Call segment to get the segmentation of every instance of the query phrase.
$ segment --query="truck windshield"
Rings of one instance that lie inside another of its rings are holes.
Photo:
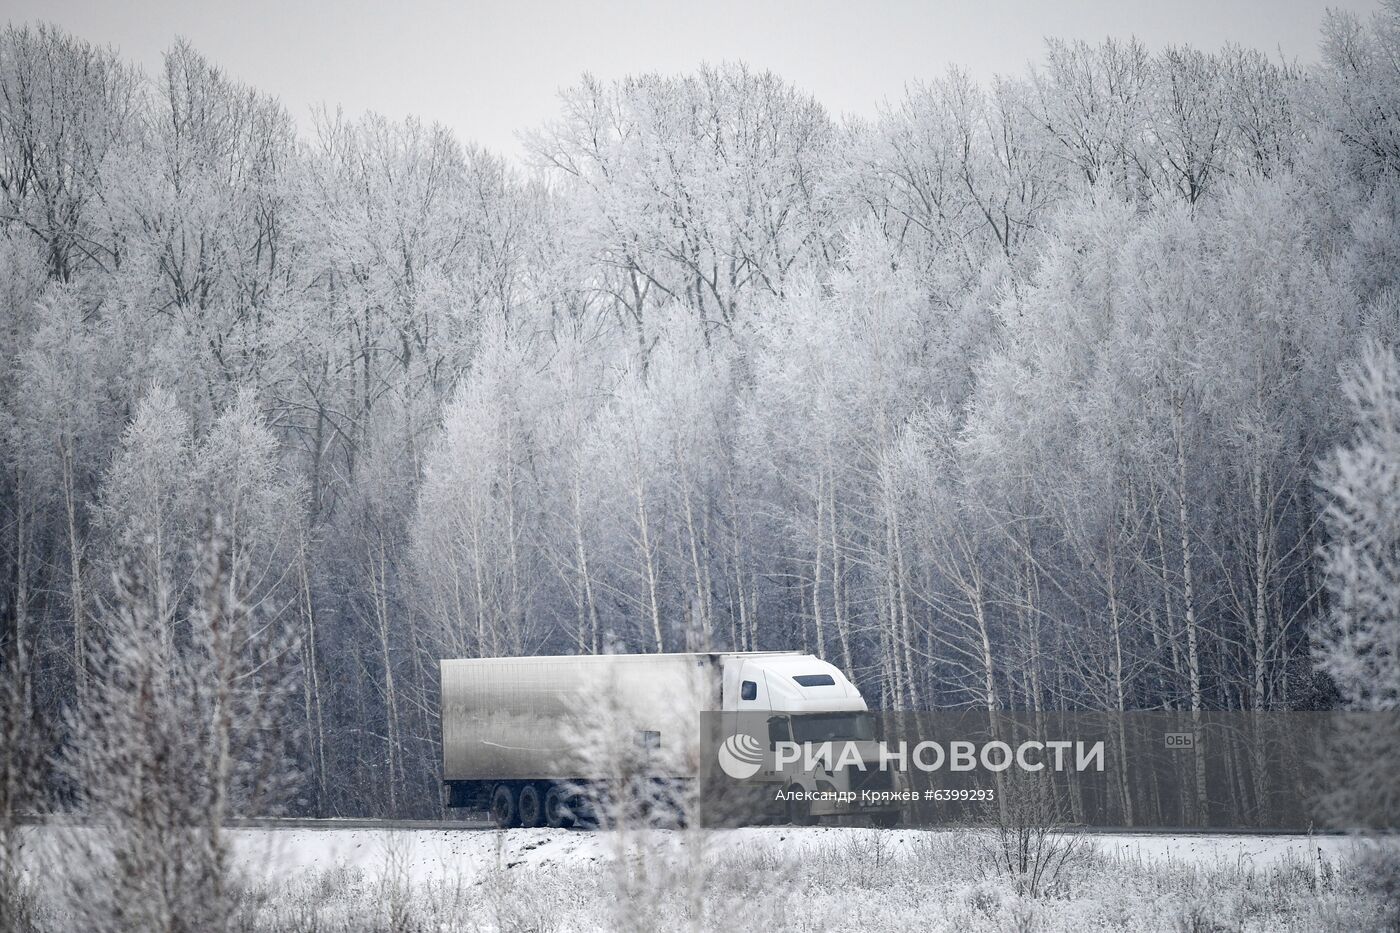
[[[869,741],[875,739],[873,719],[868,712],[834,712],[797,715],[791,716],[791,727],[794,741],[801,743],[817,743],[839,740]]]

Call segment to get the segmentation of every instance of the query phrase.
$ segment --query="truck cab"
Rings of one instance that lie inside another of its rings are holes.
[[[873,811],[870,805],[850,800],[849,792],[902,790],[895,773],[882,770],[875,763],[878,748],[875,721],[857,687],[835,666],[811,655],[787,654],[738,656],[727,658],[723,668],[721,702],[731,732],[754,732],[768,750],[762,768],[755,778],[804,798],[790,801],[785,814],[794,823],[811,823],[820,817],[864,813],[872,816],[878,825],[894,825],[899,820],[899,806]],[[867,767],[839,766],[830,758],[811,771],[804,768],[802,762],[778,765],[775,752],[779,742],[813,745],[854,743],[856,755]]]

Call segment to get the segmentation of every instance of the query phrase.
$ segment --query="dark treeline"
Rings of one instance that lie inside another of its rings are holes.
[[[240,643],[199,655],[245,666],[227,684],[260,683],[269,645],[290,646],[294,675],[278,716],[301,780],[292,806],[311,814],[429,815],[437,812],[436,660],[443,656],[748,648],[806,649],[842,665],[880,708],[1310,709],[1338,702],[1334,680],[1318,671],[1310,638],[1328,611],[1328,528],[1318,466],[1350,435],[1346,377],[1365,346],[1400,333],[1400,8],[1371,19],[1326,18],[1320,65],[1298,68],[1254,51],[1053,43],[1027,74],[980,87],[958,71],[910,90],[873,121],[842,121],[777,76],[736,65],[605,83],[587,77],[561,95],[559,119],[529,135],[530,164],[518,167],[424,123],[325,113],[298,127],[281,105],[177,43],[156,75],[47,26],[13,27],[0,36],[0,600],[10,728],[65,745],[113,695],[112,646],[152,645],[177,658],[223,617],[207,591],[209,540],[236,580]],[[28,756],[53,804],[73,790],[61,757]]]

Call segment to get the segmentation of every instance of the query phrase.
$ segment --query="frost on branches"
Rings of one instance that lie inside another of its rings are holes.
[[[289,733],[282,728],[297,645],[245,600],[246,574],[223,526],[216,520],[194,557],[193,593],[185,600],[172,599],[134,559],[117,575],[114,599],[93,646],[93,676],[71,723],[72,737],[62,760],[62,770],[77,797],[82,823],[72,828],[72,851],[83,859],[85,870],[68,874],[67,906],[83,928],[125,930],[226,929],[238,889],[225,821],[235,815],[276,812],[295,774],[286,754]]]
[[[1329,502],[1324,515],[1329,541],[1324,551],[1328,585],[1332,601],[1331,612],[1316,636],[1316,652],[1320,668],[1330,675],[1351,705],[1365,710],[1394,710],[1400,707],[1400,361],[1391,350],[1373,344],[1343,388],[1352,408],[1355,425],[1351,439],[1340,446],[1323,465],[1321,483]]]

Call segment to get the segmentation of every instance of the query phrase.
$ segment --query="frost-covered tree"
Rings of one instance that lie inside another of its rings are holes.
[[[193,556],[195,596],[181,617],[181,638],[170,638],[167,613],[174,600],[151,589],[169,584],[138,557],[120,569],[102,628],[92,686],[70,720],[73,741],[63,751],[62,768],[79,794],[81,811],[104,830],[95,834],[77,833],[71,841],[82,866],[66,875],[68,911],[81,926],[104,931],[227,929],[239,886],[224,822],[229,816],[277,812],[293,782],[283,718],[294,685],[295,641],[269,633],[264,614],[247,603],[247,575],[238,571],[220,525],[216,520],[198,554]]]
[[[41,764],[46,742],[35,716],[31,651],[32,634],[28,631],[27,614],[18,614],[14,624],[0,631],[0,903],[5,905],[5,926],[21,930],[34,923],[30,913],[34,897],[34,883],[28,876],[28,830],[22,825],[26,816],[36,810],[43,799],[41,784]]]
[[[1369,710],[1393,710],[1400,706],[1400,361],[1390,349],[1373,344],[1345,383],[1345,394],[1352,407],[1353,433],[1323,463],[1319,483],[1327,502],[1324,517],[1329,538],[1323,550],[1331,607],[1313,635],[1319,666],[1333,679],[1351,707]]]
[[[194,470],[192,433],[188,417],[168,390],[156,385],[138,404],[133,418],[122,435],[117,452],[102,484],[100,496],[100,521],[106,537],[106,574],[112,574],[124,563],[134,565],[152,602],[155,623],[170,638],[176,608],[189,590],[188,544],[194,532],[193,474]]]
[[[530,392],[540,389],[529,373],[529,350],[516,339],[497,331],[485,341],[472,374],[458,389],[444,411],[442,432],[427,454],[413,525],[417,572],[431,616],[438,622],[440,642],[468,655],[485,657],[522,652],[527,642],[536,580],[530,564],[536,542],[537,506],[529,470],[534,442],[530,420]]]
[[[25,496],[59,513],[66,549],[67,598],[72,640],[71,658],[76,682],[81,688],[87,671],[84,655],[92,599],[88,591],[92,485],[113,439],[110,425],[111,399],[104,383],[115,375],[105,369],[101,329],[84,323],[81,298],[71,286],[54,289],[35,306],[43,321],[20,360],[18,403],[15,407],[14,437],[18,471],[26,478]]]
[[[1032,69],[1033,98],[1029,108],[1049,152],[1064,164],[1073,183],[1132,200],[1143,181],[1143,168],[1138,163],[1138,149],[1147,116],[1147,98],[1152,89],[1150,55],[1137,39],[1123,41],[1109,40],[1099,46],[1049,39],[1044,62]]]
[[[191,482],[195,499],[192,508],[219,518],[235,572],[251,580],[256,598],[294,587],[290,569],[302,526],[302,487],[283,467],[277,438],[268,428],[252,394],[245,390],[236,395],[227,409],[221,413],[191,453]]]
[[[569,185],[600,276],[597,287],[614,300],[620,321],[633,332],[643,355],[652,336],[649,315],[662,308],[685,308],[701,322],[707,337],[732,327],[747,294],[780,294],[787,277],[803,259],[821,254],[826,235],[822,179],[833,134],[830,120],[821,106],[774,75],[731,64],[681,77],[646,75],[608,85],[590,76],[563,94],[563,117],[530,139],[535,159]]]
[[[7,27],[0,36],[0,223],[38,241],[52,279],[66,283],[90,269],[110,271],[121,261],[122,245],[107,217],[104,169],[128,144],[141,107],[139,73],[121,61],[113,50],[86,43],[47,25]]]
[[[1323,24],[1323,51],[1329,66],[1318,75],[1327,88],[1330,106],[1319,116],[1339,137],[1347,153],[1351,169],[1372,177],[1384,176],[1400,170],[1400,130],[1395,126],[1400,109],[1400,69],[1397,65],[1397,55],[1400,51],[1400,5],[1393,0],[1383,0],[1381,8],[1368,21],[1345,11],[1330,12]]]

